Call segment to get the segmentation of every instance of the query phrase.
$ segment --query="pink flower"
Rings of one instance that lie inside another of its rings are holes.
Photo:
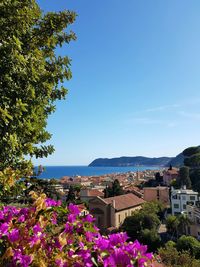
[[[14,229],[8,234],[8,238],[10,242],[15,242],[19,240],[20,238],[19,230],[18,229]]]
[[[118,245],[119,244],[123,244],[128,238],[127,234],[125,233],[117,233],[115,234],[109,235],[109,240],[111,245],[114,246]]]
[[[45,202],[47,207],[60,206],[61,205],[61,201],[56,201],[52,199],[48,198],[45,200]]]
[[[80,212],[79,208],[75,205],[71,203],[70,203],[68,207],[68,208],[70,212],[71,213],[75,215],[79,215],[80,213]]]
[[[8,233],[8,223],[2,223],[0,226],[0,239],[3,235],[7,235]]]
[[[83,220],[81,221],[85,222],[89,222],[90,223],[95,221],[95,219],[92,215],[88,214],[83,218]]]
[[[15,249],[13,258],[16,264],[17,267],[19,265],[21,267],[26,267],[30,266],[30,265],[32,261],[32,257],[28,255],[23,255],[21,251],[20,250],[16,250]]]
[[[68,220],[70,223],[74,223],[76,220],[76,215],[72,214],[69,214],[68,216]]]
[[[70,225],[68,221],[65,225],[65,230],[64,231],[68,233],[72,233],[73,231],[73,226],[71,224]]]

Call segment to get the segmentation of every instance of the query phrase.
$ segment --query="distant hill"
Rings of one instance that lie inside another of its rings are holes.
[[[183,153],[178,154],[174,159],[173,157],[166,165],[167,167],[171,165],[175,167],[180,167],[184,165],[184,158]]]
[[[164,157],[152,158],[140,156],[137,156],[133,157],[127,157],[111,158],[112,159],[105,158],[100,158],[96,159],[89,164],[89,166],[94,167],[114,167],[133,166],[166,166],[175,158],[171,157]]]

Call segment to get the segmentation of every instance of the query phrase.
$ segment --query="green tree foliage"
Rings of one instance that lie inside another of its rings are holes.
[[[160,244],[160,238],[157,232],[158,226],[160,225],[160,221],[158,217],[157,213],[159,209],[158,208],[155,204],[150,202],[151,203],[145,203],[144,207],[141,209],[133,213],[132,216],[128,216],[125,220],[121,228],[122,230],[127,232],[128,236],[133,240],[137,239],[141,242],[145,244],[149,243],[148,244],[150,250],[156,250]]]
[[[112,197],[120,195],[123,195],[124,193],[122,187],[121,187],[119,182],[118,179],[115,179],[113,183],[112,182],[112,186],[106,187],[104,191],[104,195],[105,199],[107,197]]]
[[[155,175],[155,179],[157,183],[162,183],[163,181],[163,176],[160,175],[160,172],[156,172]]]
[[[198,146],[194,147],[190,147],[184,150],[183,152],[184,158],[185,156],[184,163],[185,165],[189,167],[195,168],[196,167],[200,167],[200,147]]]
[[[189,251],[191,255],[198,259],[200,259],[200,242],[195,238],[191,236],[187,236],[183,235],[178,239],[177,244],[176,246],[178,251]]]
[[[196,168],[199,167],[200,167],[200,153],[196,153],[198,154],[195,154],[189,157],[184,159],[184,163],[186,166],[193,167],[193,168],[196,167]]]
[[[186,233],[186,229],[191,223],[191,222],[188,217],[187,215],[183,214],[182,214],[178,216],[178,226],[177,231],[178,229],[178,234],[181,235]]]
[[[200,192],[200,168],[196,169],[196,168],[192,169],[190,171],[190,177],[192,185],[193,190]]]
[[[174,242],[170,241],[168,241],[165,246],[159,249],[158,252],[162,260],[166,267],[199,267],[200,265],[200,261],[195,259],[190,253],[189,251],[184,251],[180,252],[176,249],[176,245]]]
[[[0,6],[0,92],[0,172],[10,167],[14,170],[26,170],[28,166],[32,167],[30,162],[25,160],[25,156],[46,157],[54,151],[52,145],[41,145],[51,138],[51,134],[46,131],[47,119],[50,114],[55,111],[55,101],[65,98],[67,91],[62,84],[66,79],[69,80],[72,75],[70,69],[70,59],[66,56],[60,56],[55,53],[56,48],[76,39],[74,32],[64,30],[75,21],[76,14],[67,10],[60,12],[50,12],[43,15],[35,0],[1,0]]]
[[[169,215],[166,220],[166,225],[167,231],[171,234],[176,234],[177,232],[179,221],[178,222],[178,217],[177,217],[173,215]]]
[[[198,146],[194,147],[190,147],[186,149],[183,151],[183,155],[186,157],[189,157],[195,154],[200,153],[200,147]]]
[[[142,230],[141,233],[141,238],[140,238],[142,243],[148,246],[149,251],[156,251],[158,247],[159,247],[161,243],[161,239],[156,229],[150,229],[152,230],[145,228],[147,229]]]
[[[76,198],[75,191],[74,187],[72,186],[70,186],[68,194],[66,200],[68,203],[74,203]]]
[[[185,156],[184,163],[185,165],[189,167],[190,167],[190,174],[189,174],[191,182],[192,189],[197,191],[200,192],[200,146],[195,146],[197,147],[190,147],[184,150],[183,152],[184,158]]]
[[[179,236],[183,234],[185,234],[186,230],[186,226],[187,228],[190,224],[191,223],[187,216],[183,214],[182,214],[178,216],[171,215],[167,217],[166,222],[166,226],[168,233],[169,233],[174,236]]]
[[[179,171],[179,185],[182,186],[186,185],[187,188],[191,188],[191,182],[189,174],[189,167],[185,166],[184,166],[180,168]]]

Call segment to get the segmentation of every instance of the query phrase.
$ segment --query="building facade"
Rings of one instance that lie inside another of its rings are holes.
[[[166,205],[168,205],[170,204],[169,193],[169,188],[167,187],[158,186],[156,187],[149,187],[143,188],[144,194],[144,200],[147,201],[155,201],[157,200],[161,202]]]
[[[198,192],[184,188],[185,189],[178,189],[174,190],[172,186],[171,195],[171,203],[172,215],[176,215],[182,213],[182,212],[186,212],[187,208],[187,204],[196,205],[197,202],[199,201]]]
[[[80,197],[81,201],[88,202],[90,202],[88,201],[98,197],[102,197],[102,198],[104,197],[104,193],[96,189],[81,189],[80,192]]]
[[[200,206],[198,202],[198,206],[189,205],[188,204],[186,209],[187,215],[190,221],[190,225],[187,228],[187,234],[196,237],[199,241],[200,239]]]
[[[145,201],[131,193],[127,194],[108,198],[104,198],[98,197],[97,198],[90,201],[89,202],[89,210],[96,220],[95,223],[97,227],[101,230],[104,230],[110,228],[118,228],[124,221],[127,216],[131,216],[134,211],[141,208],[142,205]]]

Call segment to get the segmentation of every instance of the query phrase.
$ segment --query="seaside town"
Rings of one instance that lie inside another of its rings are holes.
[[[71,177],[65,176],[58,180],[47,180],[51,185],[50,195],[54,198],[67,202],[72,202],[77,204],[81,211],[85,214],[89,213],[93,215],[95,219],[95,223],[100,230],[104,232],[115,230],[119,228],[124,222],[127,217],[132,215],[134,211],[141,209],[144,203],[153,202],[161,202],[165,211],[162,221],[166,222],[167,217],[171,215],[176,216],[181,214],[187,217],[190,221],[190,225],[186,226],[181,234],[188,234],[193,236],[200,240],[200,202],[199,193],[191,189],[191,184],[188,189],[186,184],[182,183],[180,187],[176,187],[181,179],[185,179],[184,174],[182,178],[179,168],[171,167],[157,170],[149,170],[116,174],[97,176],[77,176]],[[166,223],[160,225],[159,233],[167,232]],[[41,190],[46,190],[41,188]],[[48,194],[48,189],[46,193]]]
[[[96,176],[64,176],[59,179],[40,179],[37,177],[32,177],[18,183],[23,183],[25,186],[11,193],[9,197],[1,198],[1,201],[8,203],[16,203],[27,206],[31,201],[33,192],[39,195],[44,194],[50,199],[68,206],[74,203],[83,217],[92,215],[95,225],[99,230],[102,235],[109,235],[125,231],[132,240],[136,239],[148,246],[149,250],[154,252],[153,267],[176,266],[174,262],[178,262],[182,261],[186,263],[191,262],[196,267],[199,263],[198,258],[200,246],[200,201],[198,181],[188,174],[193,169],[187,166],[177,167],[171,166],[154,170],[148,170],[122,173],[118,173]],[[185,163],[196,152],[200,150],[199,146],[184,150],[182,154],[187,155]],[[182,266],[190,266],[186,264]]]
[[[200,102],[199,83],[200,55],[199,51],[200,43],[200,1],[125,1],[61,0],[57,1],[35,0],[0,0],[0,267],[200,267],[200,147],[199,143],[200,121],[199,106]]]

